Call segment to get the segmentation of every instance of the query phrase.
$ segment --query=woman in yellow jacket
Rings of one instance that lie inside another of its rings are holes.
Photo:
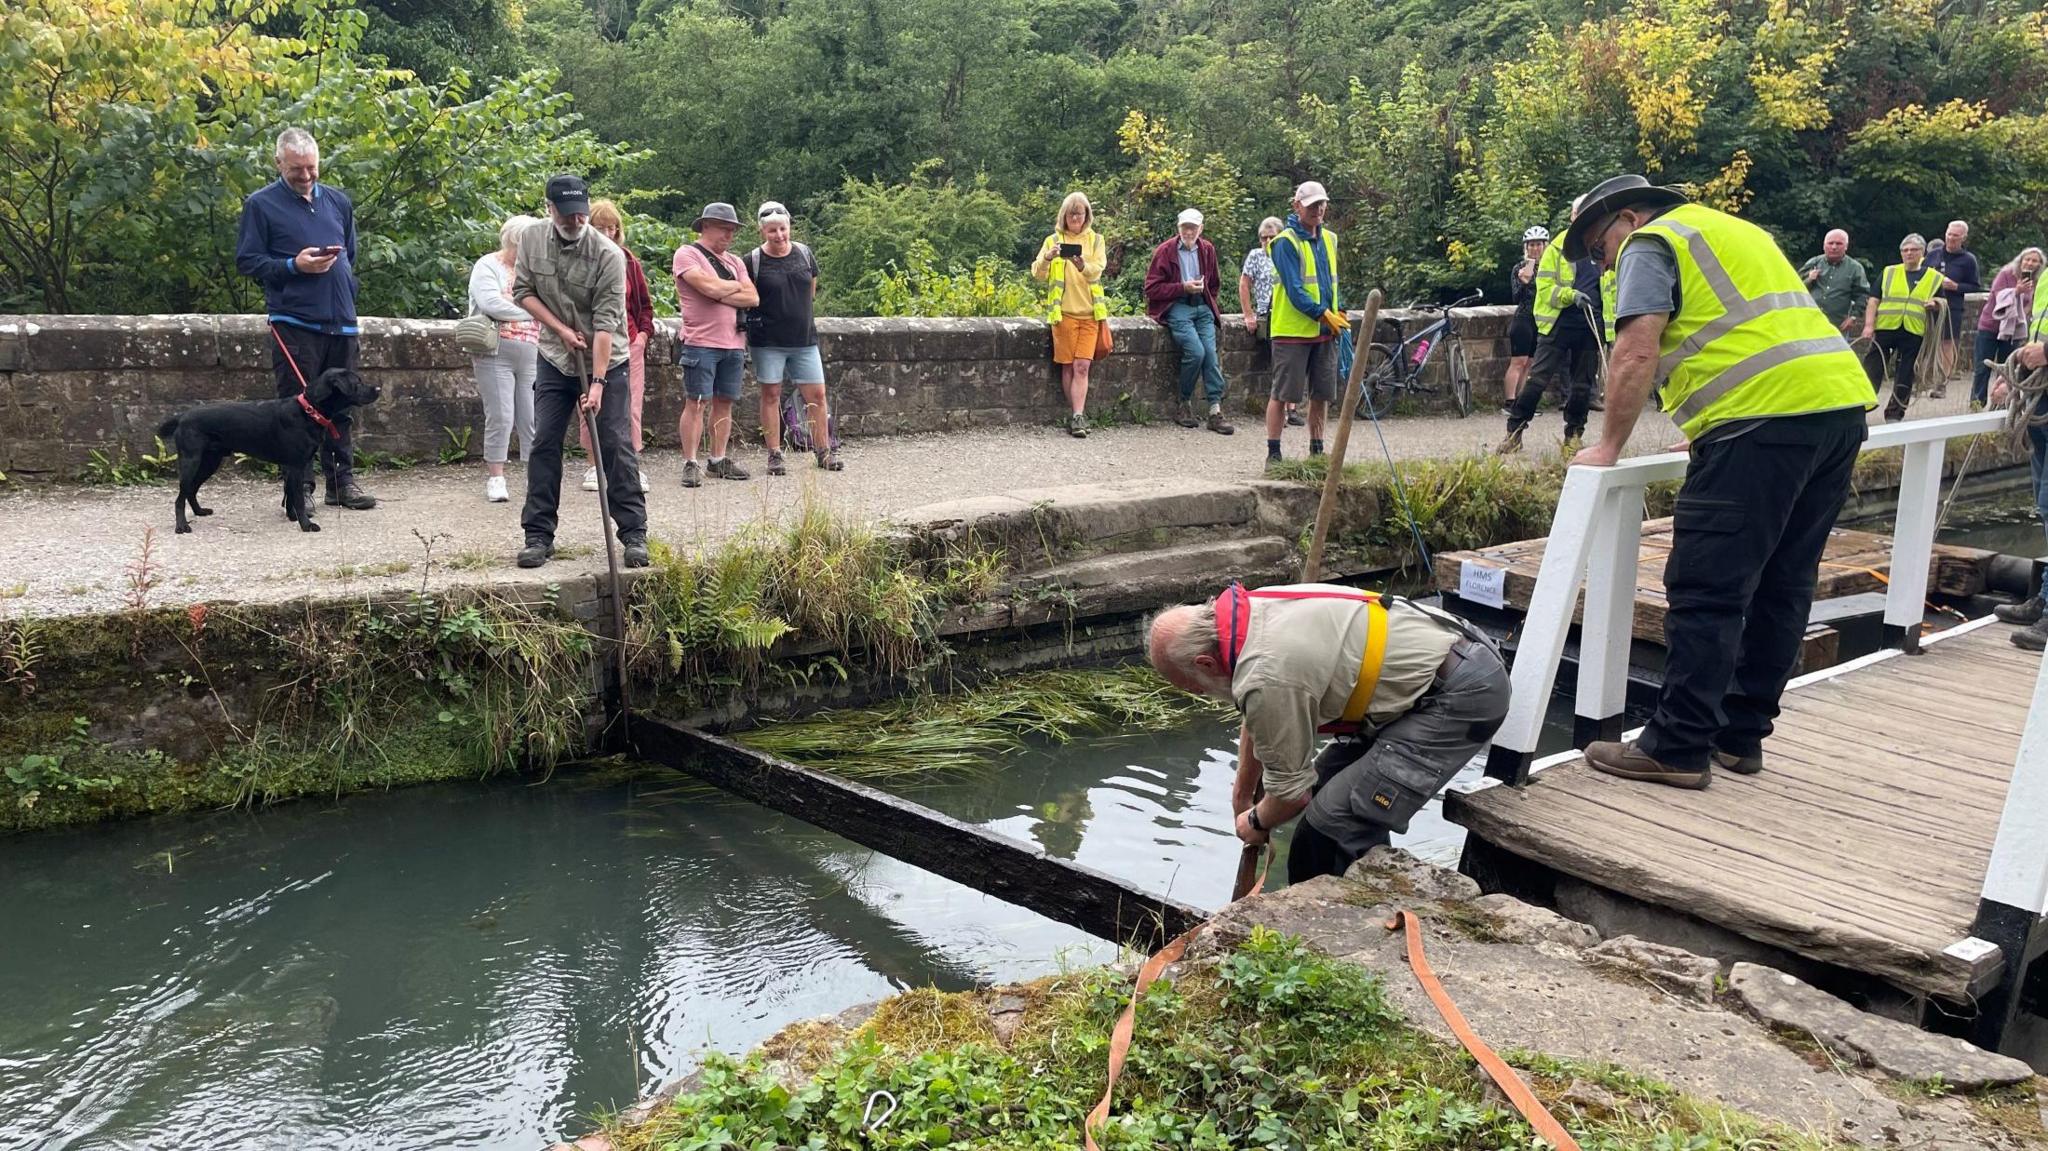
[[[1057,229],[1045,241],[1030,268],[1033,278],[1047,282],[1044,316],[1052,327],[1053,360],[1062,367],[1062,387],[1071,410],[1067,429],[1074,437],[1086,437],[1085,403],[1092,360],[1096,352],[1099,325],[1106,323],[1107,309],[1100,281],[1106,265],[1105,245],[1100,235],[1092,229],[1092,207],[1084,193],[1076,191],[1065,197],[1060,210]]]

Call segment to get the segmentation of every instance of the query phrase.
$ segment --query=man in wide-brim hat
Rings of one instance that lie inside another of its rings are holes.
[[[1635,743],[1595,742],[1585,750],[1589,765],[1611,775],[1689,788],[1708,787],[1712,764],[1745,775],[1763,770],[1762,749],[1804,634],[1823,547],[1846,496],[1873,397],[1861,365],[1770,236],[1756,225],[1688,200],[1683,193],[1629,174],[1608,179],[1590,190],[1562,242],[1567,258],[1589,255],[1616,273],[1616,339],[1610,361],[1607,406],[1599,440],[1573,457],[1574,465],[1609,466],[1617,461],[1652,390],[1690,441],[1690,461],[1674,513],[1673,540],[1663,580],[1668,600],[1666,673],[1656,712]]]

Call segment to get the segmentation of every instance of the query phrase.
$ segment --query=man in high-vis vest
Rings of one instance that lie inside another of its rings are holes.
[[[1867,299],[1862,337],[1872,339],[1892,368],[1893,388],[1884,413],[1888,423],[1903,419],[1912,394],[1916,367],[1929,328],[1929,314],[1936,306],[1936,295],[1948,281],[1925,262],[1926,243],[1918,233],[1907,235],[1900,244],[1901,263],[1886,267],[1880,277],[1880,292]],[[1882,386],[1882,380],[1873,374],[1870,381],[1874,389]]]
[[[2048,525],[2048,392],[2043,392],[2033,400],[2027,432],[2030,448],[2030,468],[2037,509],[2044,525]],[[2025,650],[2039,652],[2048,649],[2048,602],[2040,590],[2033,597],[2020,603],[1995,607],[1994,614],[2005,622],[2029,625],[2010,635],[2010,642]],[[2036,291],[2025,343],[2012,353],[2010,360],[2017,363],[2021,376],[2048,365],[2048,292]],[[2003,370],[1990,392],[1990,403],[1995,407],[2008,404],[2011,384]]]
[[[1233,798],[1237,836],[1249,845],[1264,844],[1272,832],[1307,811],[1289,850],[1288,881],[1343,874],[1354,861],[1408,827],[1409,819],[1489,741],[1508,711],[1509,679],[1501,657],[1485,637],[1455,617],[1399,599],[1334,585],[1305,584],[1248,591],[1234,583],[1212,602],[1170,608],[1156,615],[1149,629],[1148,658],[1165,679],[1185,690],[1233,702],[1243,717]],[[1318,756],[1318,734],[1337,736]]]
[[[1349,328],[1339,288],[1337,235],[1324,224],[1330,199],[1322,183],[1306,180],[1294,191],[1292,210],[1270,250],[1276,274],[1268,317],[1272,358],[1271,391],[1266,410],[1267,466],[1281,460],[1281,440],[1288,405],[1305,403],[1311,456],[1322,455],[1325,413],[1343,392],[1336,368],[1339,335]]]
[[[1599,274],[1592,262],[1566,258],[1559,243],[1547,247],[1537,267],[1533,313],[1538,333],[1537,347],[1525,380],[1508,410],[1506,434],[1494,450],[1503,456],[1521,450],[1526,429],[1530,426],[1547,387],[1561,386],[1565,441],[1574,444],[1583,437],[1593,394],[1598,334],[1587,318],[1586,304],[1593,303]],[[1571,211],[1575,218],[1580,204],[1575,200]]]
[[[1805,631],[1823,546],[1845,499],[1873,397],[1859,361],[1768,234],[1753,224],[1688,200],[1675,189],[1652,186],[1641,176],[1619,176],[1595,186],[1563,241],[1568,255],[1587,255],[1616,270],[1616,343],[1610,358],[1608,405],[1600,439],[1573,458],[1573,465],[1609,466],[1618,461],[1652,388],[1661,381],[1660,403],[1690,440],[1690,462],[1674,511],[1672,546],[1665,565],[1667,668],[1656,712],[1636,743],[1595,742],[1585,750],[1589,765],[1611,775],[1689,788],[1708,787],[1712,764],[1745,775],[1763,770],[1763,747]]]

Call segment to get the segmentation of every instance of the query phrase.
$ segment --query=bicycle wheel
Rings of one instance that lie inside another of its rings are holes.
[[[1366,350],[1366,361],[1355,418],[1372,418],[1375,414],[1384,415],[1389,411],[1394,398],[1400,389],[1396,365],[1391,349],[1380,343],[1372,343]]]
[[[1447,379],[1449,390],[1461,418],[1469,416],[1472,408],[1471,377],[1467,353],[1461,341],[1453,340],[1447,349]]]

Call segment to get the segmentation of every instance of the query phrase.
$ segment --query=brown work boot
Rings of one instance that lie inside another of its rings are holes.
[[[2042,619],[2023,629],[2010,633],[2009,640],[2014,646],[2030,652],[2041,652],[2048,648],[2048,619]]]
[[[1715,748],[1710,755],[1710,765],[1741,775],[1754,775],[1760,773],[1764,766],[1764,759],[1761,752],[1750,755],[1740,755]]]
[[[1687,789],[1704,789],[1711,783],[1710,768],[1686,769],[1669,766],[1640,750],[1636,744],[1600,741],[1589,744],[1584,753],[1585,760],[1594,770],[1621,778],[1651,782]]]
[[[1233,435],[1235,430],[1234,426],[1227,422],[1219,407],[1208,412],[1207,421],[1207,426],[1210,431],[1223,435]]]

